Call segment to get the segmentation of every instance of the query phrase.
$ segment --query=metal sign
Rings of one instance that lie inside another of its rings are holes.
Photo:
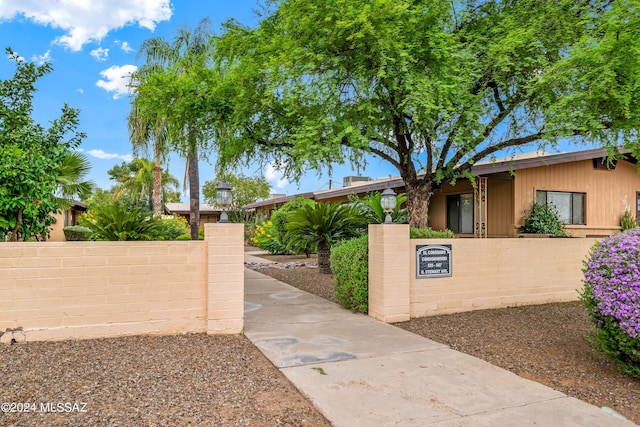
[[[416,278],[448,277],[452,276],[452,247],[449,243],[445,245],[416,245]]]

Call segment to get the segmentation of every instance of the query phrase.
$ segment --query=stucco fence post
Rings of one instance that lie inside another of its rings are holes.
[[[410,317],[410,237],[408,224],[370,224],[369,229],[369,315],[379,320],[389,323],[408,321]]]
[[[240,334],[243,329],[244,303],[244,225],[231,223],[205,224],[205,239],[207,246],[207,333],[211,335],[224,334]]]

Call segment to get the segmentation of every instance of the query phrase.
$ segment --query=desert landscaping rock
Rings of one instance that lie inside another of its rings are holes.
[[[326,426],[330,425],[286,378],[243,336],[209,336],[202,333],[171,336],[137,336],[109,339],[51,342],[29,342],[22,344],[0,345],[0,359],[4,373],[0,377],[0,402],[10,402],[35,404],[35,411],[0,413],[0,426]],[[78,409],[67,412],[46,411],[49,403],[76,404]]]

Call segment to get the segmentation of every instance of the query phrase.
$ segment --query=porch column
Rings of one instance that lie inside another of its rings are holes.
[[[488,179],[485,177],[478,177],[477,180],[474,192],[474,217],[475,221],[474,234],[476,238],[487,238],[487,191]]]
[[[370,224],[369,229],[369,288],[368,292],[369,300],[369,315],[379,320],[390,323],[410,320],[410,251],[409,224]]]

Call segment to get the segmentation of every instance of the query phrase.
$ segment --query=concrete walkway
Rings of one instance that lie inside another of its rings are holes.
[[[614,416],[600,409],[535,382],[527,380],[484,361],[453,350],[443,345],[363,315],[354,314],[332,303],[249,269],[245,269],[245,334],[325,416],[335,427],[374,426],[606,426],[634,426],[631,422]]]

